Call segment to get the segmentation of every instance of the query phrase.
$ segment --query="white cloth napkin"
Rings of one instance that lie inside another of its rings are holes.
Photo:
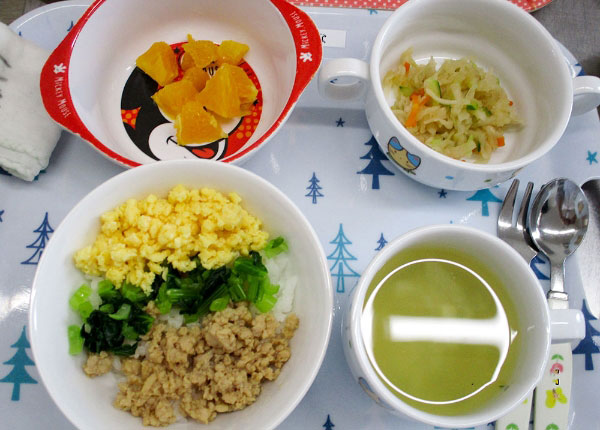
[[[31,182],[48,165],[50,156],[60,136],[61,128],[49,117],[42,103],[40,91],[40,73],[49,53],[17,35],[4,24],[0,23],[0,167],[17,177]]]

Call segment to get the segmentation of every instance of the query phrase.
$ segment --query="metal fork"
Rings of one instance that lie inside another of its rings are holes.
[[[533,259],[539,252],[533,243],[527,228],[527,217],[533,186],[532,182],[528,182],[515,222],[513,222],[516,196],[519,186],[519,180],[515,179],[505,197],[499,215],[497,225],[497,231],[498,237],[506,242],[513,248],[530,264]],[[502,417],[497,420],[495,425],[497,429],[512,428],[529,428],[532,400],[532,393],[529,393],[526,400]]]
[[[515,223],[513,217],[516,197],[520,181],[515,179],[505,197],[499,215],[497,225],[497,234],[499,238],[503,240],[516,250],[529,264],[539,252],[533,243],[527,228],[527,217],[530,200],[534,184],[530,181],[527,185]]]

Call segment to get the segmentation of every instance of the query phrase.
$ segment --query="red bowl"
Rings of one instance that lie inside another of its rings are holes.
[[[41,91],[44,104],[51,117],[68,130],[80,136],[108,158],[126,167],[131,167],[160,160],[188,158],[211,159],[238,164],[245,161],[270,139],[286,120],[298,99],[320,66],[322,55],[322,48],[318,29],[306,13],[283,0],[254,0],[251,7],[244,0],[126,0],[96,0],[46,61],[41,76]],[[198,40],[207,39],[217,43],[230,39],[245,43],[251,47],[242,66],[259,89],[258,101],[249,115],[234,119],[223,125],[227,138],[203,144],[182,146],[177,144],[173,125],[160,111],[150,97],[158,86],[134,65],[137,57],[158,41],[167,41],[179,56],[188,33]]]

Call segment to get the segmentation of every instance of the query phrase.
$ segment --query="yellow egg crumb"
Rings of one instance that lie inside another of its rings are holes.
[[[258,251],[266,245],[268,233],[262,230],[262,222],[247,212],[241,205],[242,199],[235,193],[225,194],[210,188],[190,189],[182,185],[176,185],[168,194],[166,199],[151,195],[142,200],[130,199],[115,209],[105,213],[100,217],[101,229],[93,244],[85,247],[74,253],[75,266],[89,275],[104,276],[118,287],[127,282],[141,287],[146,293],[150,293],[155,276],[163,271],[162,263],[166,261],[179,271],[186,272],[196,268],[194,257],[198,257],[203,267],[209,269],[220,267],[231,262],[240,255],[248,255],[251,250]]]

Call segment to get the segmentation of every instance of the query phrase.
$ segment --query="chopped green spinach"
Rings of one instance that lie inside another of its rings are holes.
[[[254,304],[261,313],[269,312],[276,303],[279,286],[271,284],[261,254],[252,250],[248,256],[238,257],[231,265],[209,270],[202,267],[199,259],[195,258],[196,268],[188,272],[181,272],[166,263],[162,263],[165,269],[162,276],[156,276],[150,294],[146,294],[141,288],[126,282],[117,289],[111,281],[104,280],[99,283],[97,292],[103,302],[95,309],[89,300],[92,290],[88,285],[82,285],[72,296],[69,301],[71,308],[80,314],[83,320],[83,326],[70,326],[68,330],[70,353],[79,354],[82,346],[92,353],[107,351],[116,355],[125,356],[134,354],[141,337],[149,332],[155,319],[145,311],[146,305],[152,300],[161,314],[166,314],[176,307],[186,323],[197,321],[208,313],[224,310],[230,302],[248,301]],[[281,236],[270,241],[264,249],[264,254],[268,259],[288,250],[287,244]]]

